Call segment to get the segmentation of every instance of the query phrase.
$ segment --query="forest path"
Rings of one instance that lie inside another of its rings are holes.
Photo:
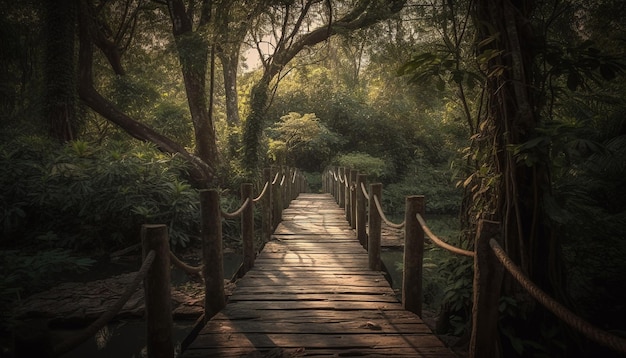
[[[403,309],[394,292],[380,272],[368,270],[368,253],[358,242],[354,233],[345,219],[344,210],[340,209],[329,194],[306,194],[299,195],[283,213],[283,219],[257,259],[253,268],[239,281],[225,308],[216,315],[205,325],[196,338],[183,353],[181,357],[285,357],[308,356],[388,356],[429,357],[457,357],[432,332],[418,316]]]

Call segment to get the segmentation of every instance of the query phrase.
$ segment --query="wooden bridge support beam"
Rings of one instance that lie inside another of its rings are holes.
[[[273,209],[272,221],[273,219],[272,231],[275,230],[278,225],[282,219],[282,206],[283,208],[282,199],[282,190],[280,185],[282,178],[282,169],[278,166],[277,171],[278,175],[276,181],[272,186],[272,194],[273,200],[272,204],[273,206],[272,211]]]
[[[268,186],[264,197],[261,202],[262,212],[262,232],[264,242],[270,241],[273,230],[272,225],[272,178],[273,180],[271,168],[264,168],[263,173],[264,182],[266,182]]]
[[[349,222],[350,218],[350,190],[349,186],[350,174],[349,176],[350,171],[348,168],[344,168],[343,178],[342,176],[343,183],[339,183],[337,184],[342,186],[344,205],[345,216],[347,221]]]
[[[205,285],[205,320],[206,322],[225,306],[223,258],[221,214],[219,192],[215,189],[200,191],[201,217],[201,230],[203,261],[203,273]]]
[[[337,190],[335,193],[335,197],[338,201],[340,208],[346,208],[346,196],[345,183],[341,183],[341,182],[345,176],[345,169],[346,168],[342,167],[337,169],[338,175],[338,179],[335,183],[333,178],[330,178],[333,180],[335,187]]]
[[[350,191],[350,215],[349,222],[352,229],[356,229],[356,189],[356,183],[358,174],[358,170],[350,170],[349,193]]]
[[[281,188],[282,190],[281,196],[282,202],[282,206],[281,211],[285,209],[289,206],[290,199],[289,188],[291,184],[291,176],[290,178],[291,171],[289,167],[285,166],[283,168],[283,179]]]
[[[356,178],[355,195],[356,193],[356,227],[357,239],[366,250],[368,245],[366,230],[366,206],[365,196],[361,187],[365,184],[367,176],[366,174],[358,174]]]
[[[498,338],[498,324],[500,292],[504,269],[496,257],[490,246],[489,241],[493,238],[497,238],[500,228],[500,223],[481,219],[478,226],[475,244],[472,317],[472,329],[470,343],[469,358],[494,358],[500,356]]]
[[[418,195],[406,197],[405,214],[405,232],[404,255],[403,285],[402,288],[402,304],[405,309],[414,313],[421,317],[422,313],[422,269],[424,246],[424,232],[416,217],[416,214],[424,215],[424,196]]]
[[[376,271],[381,271],[382,267],[381,262],[381,216],[377,209],[374,201],[376,196],[381,202],[382,190],[382,183],[375,183],[370,185],[368,206],[369,208],[368,220],[369,224],[368,241],[368,260],[370,269]]]
[[[249,183],[241,183],[241,197],[242,203],[249,199],[248,205],[243,209],[241,219],[241,225],[243,248],[243,275],[253,267],[255,258],[254,239],[254,217],[253,188],[253,184]]]
[[[168,231],[167,226],[162,224],[154,225],[145,224],[141,228],[142,249],[144,258],[152,249],[156,254],[144,280],[145,311],[147,330],[147,354],[149,358],[174,358],[174,348],[172,335],[173,323],[171,304],[170,271],[170,253]]]

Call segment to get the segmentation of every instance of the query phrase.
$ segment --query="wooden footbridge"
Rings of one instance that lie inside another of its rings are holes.
[[[262,356],[281,357],[304,356],[377,356],[456,357],[430,330],[416,314],[404,310],[381,272],[368,270],[368,254],[357,240],[354,232],[346,220],[344,212],[329,194],[300,194],[282,214],[282,221],[255,261],[253,268],[241,279],[225,307],[208,322],[184,352],[182,357],[221,357]]]
[[[307,194],[305,179],[292,169],[280,168],[276,173],[268,168],[264,172],[265,185],[256,199],[252,195],[252,183],[241,184],[242,206],[233,213],[221,212],[219,191],[215,189],[200,192],[203,263],[202,267],[190,267],[178,260],[169,249],[168,229],[166,225],[143,225],[141,231],[143,263],[134,280],[110,309],[77,335],[57,344],[46,357],[58,357],[92,336],[112,319],[143,282],[147,331],[147,353],[149,358],[173,358],[170,270],[171,263],[194,275],[202,271],[204,286],[204,315],[194,331],[182,345],[182,358],[203,357],[395,356],[424,357],[455,357],[421,320],[422,304],[422,265],[425,239],[455,254],[472,257],[474,261],[471,330],[468,356],[472,358],[499,357],[498,309],[501,282],[504,274],[509,274],[538,302],[591,341],[626,355],[626,339],[593,326],[547,295],[517,267],[498,243],[500,225],[483,219],[478,226],[472,252],[446,243],[430,232],[423,218],[424,196],[406,196],[404,222],[396,225],[385,218],[381,205],[382,185],[375,183],[365,186],[365,175],[345,168],[331,168],[323,176],[323,194]],[[382,221],[387,227],[403,231],[404,260],[401,304],[382,274],[380,255]],[[240,218],[242,232],[243,262],[237,276],[236,288],[226,303],[224,292],[222,237],[221,226],[224,219]],[[260,205],[263,248],[255,247],[254,206]]]

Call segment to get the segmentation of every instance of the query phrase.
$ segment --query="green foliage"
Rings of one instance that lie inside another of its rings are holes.
[[[423,165],[412,165],[407,169],[407,174],[400,182],[387,185],[384,189],[383,202],[388,203],[387,207],[392,215],[397,215],[404,207],[397,203],[404,203],[404,198],[409,195],[425,195],[426,212],[434,214],[458,214],[460,208],[461,192],[453,183],[454,178],[453,173],[450,168],[441,164],[437,166],[429,165]]]
[[[436,89],[443,91],[447,83],[453,83],[457,85],[465,85],[471,89],[481,84],[483,80],[482,76],[472,71],[461,69],[460,70],[458,60],[453,57],[454,53],[447,50],[442,50],[438,52],[427,52],[419,54],[405,64],[398,70],[398,74],[402,76],[407,76],[410,83],[419,85],[430,84],[434,81]],[[489,54],[485,51],[481,56],[486,56]],[[479,61],[487,61],[479,57]]]
[[[339,166],[357,170],[361,173],[367,175],[370,181],[377,182],[389,177],[392,171],[387,162],[383,159],[371,156],[371,155],[363,153],[350,153],[338,156],[333,164]]]
[[[108,250],[137,242],[140,225],[144,223],[163,223],[169,225],[171,244],[185,246],[190,240],[190,236],[198,231],[198,196],[196,191],[184,181],[185,165],[180,159],[160,154],[151,146],[137,146],[133,148],[111,145],[107,148],[97,147],[85,142],[76,141],[54,150],[30,144],[25,137],[15,142],[0,148],[0,161],[4,168],[0,180],[3,184],[0,199],[2,214],[3,239],[1,245],[7,247],[33,246],[38,247],[61,247],[83,250],[87,249]]]
[[[459,336],[470,329],[469,322],[471,315],[473,284],[473,260],[469,258],[445,253],[449,257],[438,264],[438,271],[445,283],[442,301],[442,306],[446,308],[448,318],[451,329],[451,334]]]
[[[180,106],[169,102],[160,102],[156,107],[154,111],[154,120],[153,125],[155,130],[156,130],[180,144],[188,146],[193,143],[193,128],[187,110]]]
[[[337,135],[326,128],[320,121],[314,113],[306,113],[303,115],[295,112],[291,112],[283,116],[267,131],[270,138],[268,156],[276,163],[283,165],[297,166],[306,170],[316,171],[321,169],[326,163],[328,159],[332,154],[332,149],[338,141]]]

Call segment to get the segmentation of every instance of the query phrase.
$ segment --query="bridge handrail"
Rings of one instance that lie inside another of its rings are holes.
[[[222,210],[221,209],[221,214],[224,218],[229,219],[234,219],[240,216],[247,207],[251,204],[251,200],[247,197],[246,199],[240,207],[233,212],[229,213]]]
[[[528,278],[516,264],[509,257],[496,240],[490,239],[489,244],[495,255],[498,260],[517,282],[533,297],[546,308],[556,315],[560,319],[590,339],[600,344],[622,353],[626,353],[626,339],[619,337],[597,327],[582,318],[555,300]]]
[[[203,268],[203,265],[197,266],[192,266],[187,264],[181,260],[170,250],[170,259],[172,264],[185,272],[190,275],[199,275]]]
[[[442,248],[453,253],[465,256],[471,257],[475,257],[475,252],[467,250],[462,249],[455,246],[447,243],[432,233],[432,232],[428,227],[424,219],[421,214],[417,214],[416,218],[425,234],[433,243]]]
[[[373,196],[375,205],[381,218],[385,224],[392,228],[401,229],[405,227],[406,222],[404,221],[401,223],[397,224],[390,221],[386,216],[383,210],[380,202],[378,196],[375,195]]]
[[[360,183],[361,192],[362,192],[365,199],[369,201],[370,199],[370,197],[365,186],[365,183],[361,182],[363,183]]]
[[[269,181],[266,181],[262,190],[260,194],[255,198],[253,200],[254,203],[257,203],[266,195],[267,191],[268,188],[270,184]]]

